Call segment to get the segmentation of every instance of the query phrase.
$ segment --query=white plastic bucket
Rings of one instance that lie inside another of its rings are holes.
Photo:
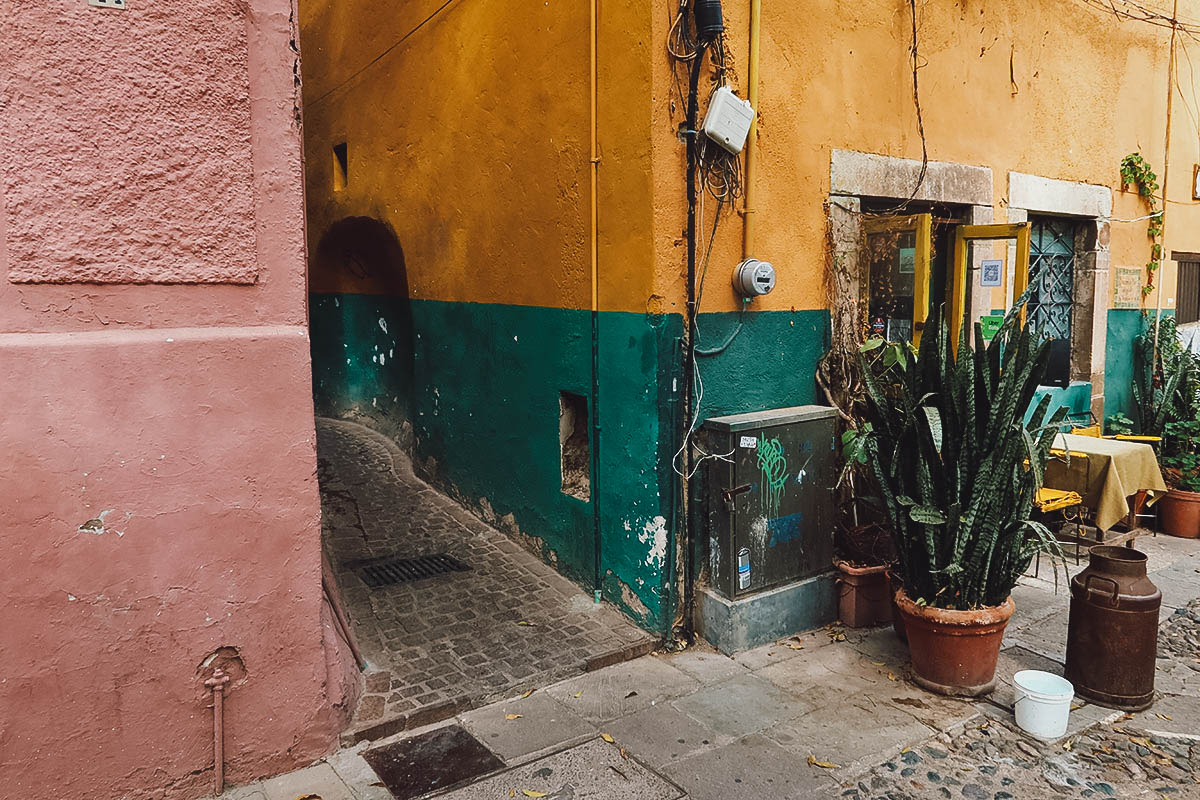
[[[1039,670],[1023,670],[1015,673],[1013,680],[1015,696],[1014,711],[1017,724],[1021,729],[1034,736],[1045,739],[1056,739],[1066,734],[1074,691],[1072,684],[1063,677]]]

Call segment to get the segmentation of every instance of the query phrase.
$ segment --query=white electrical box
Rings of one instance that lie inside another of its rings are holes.
[[[755,113],[749,102],[741,99],[728,86],[721,86],[713,94],[703,124],[702,129],[706,136],[730,152],[736,154],[742,151]]]

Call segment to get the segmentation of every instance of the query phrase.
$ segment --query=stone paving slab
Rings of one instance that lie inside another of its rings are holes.
[[[897,706],[866,696],[837,704],[836,710],[825,707],[769,729],[764,735],[789,750],[805,758],[810,755],[820,760],[838,764],[839,776],[856,775],[891,757],[912,742],[922,740],[936,733],[935,729],[923,724]]]
[[[688,693],[698,688],[699,682],[663,660],[653,657],[647,657],[609,667],[551,686],[544,691],[583,719],[596,723],[617,719],[647,707]]]
[[[262,781],[237,789],[229,790],[221,795],[222,800],[290,800],[315,795],[323,800],[360,800],[347,784],[341,779],[331,766],[325,763],[318,763],[307,768]]]
[[[1180,735],[1189,737],[1200,742],[1200,697],[1188,696],[1160,695],[1149,709],[1135,714],[1125,723],[1126,727],[1135,728],[1149,732],[1154,735]]]
[[[733,737],[745,736],[799,716],[817,707],[816,699],[805,699],[792,692],[786,691],[757,675],[747,675],[733,678],[725,682],[709,686],[675,701],[674,707],[716,732]]]
[[[318,474],[321,491],[323,536],[349,616],[370,668],[347,740],[375,738],[444,718],[526,688],[552,683],[600,664],[619,662],[651,651],[658,641],[606,603],[596,604],[578,586],[415,476],[407,456],[389,439],[355,423],[318,418]],[[373,559],[424,555],[446,552],[471,566],[472,570],[370,590],[356,572],[356,565]]]
[[[888,669],[885,662],[875,663],[848,643],[840,642],[803,652],[798,656],[757,670],[756,674],[787,690],[803,692],[813,707],[844,699],[866,691],[882,688],[888,681]]]
[[[550,800],[676,800],[684,795],[680,789],[644,767],[634,759],[622,756],[618,748],[598,739],[534,761],[441,796],[447,800],[498,800],[502,798],[529,797],[526,791],[545,793],[532,795]]]
[[[659,655],[660,659],[705,685],[716,683],[748,673],[749,669],[740,663],[720,653],[701,640],[694,646],[680,652]]]
[[[488,706],[462,715],[461,720],[470,732],[508,763],[513,763],[530,755],[552,748],[561,748],[563,743],[580,741],[597,735],[598,729],[544,692],[538,692],[526,698],[520,697]]]
[[[795,800],[802,798],[833,796],[833,779],[820,768],[811,766],[803,759],[762,735],[751,735],[737,740],[727,745],[677,761],[662,770],[689,794],[691,800]]]
[[[730,743],[734,737],[722,734],[668,704],[659,704],[607,724],[604,731],[612,736],[617,745],[624,747],[651,767],[660,767],[683,758]]]

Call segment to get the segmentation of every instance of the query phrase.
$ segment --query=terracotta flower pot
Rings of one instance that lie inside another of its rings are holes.
[[[907,645],[908,639],[902,616],[895,598],[896,594],[903,586],[901,578],[889,569],[887,574],[890,611],[892,624],[894,632],[899,639]]]
[[[1200,492],[1194,492],[1178,489],[1172,489],[1157,503],[1160,527],[1163,532],[1174,536],[1186,538],[1200,538]]]
[[[916,605],[901,588],[895,596],[908,638],[915,681],[925,688],[943,694],[958,696],[978,696],[990,692],[996,684],[995,673],[1004,630],[1015,609],[1011,596],[1001,606],[970,610],[950,610]]]
[[[837,579],[839,598],[839,617],[842,623],[851,628],[873,627],[888,622],[891,617],[891,598],[888,591],[887,566],[856,567],[838,558],[833,561],[840,573]]]

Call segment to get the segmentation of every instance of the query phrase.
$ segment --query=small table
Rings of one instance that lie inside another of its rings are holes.
[[[1044,485],[1051,488],[1075,491],[1082,497],[1084,506],[1092,511],[1096,526],[1103,532],[1131,514],[1128,499],[1133,496],[1145,497],[1145,504],[1150,505],[1167,492],[1153,448],[1148,444],[1069,434],[1058,434],[1054,444],[1054,450],[1065,450],[1084,457],[1072,457],[1069,462],[1063,456],[1053,455],[1046,467]]]

